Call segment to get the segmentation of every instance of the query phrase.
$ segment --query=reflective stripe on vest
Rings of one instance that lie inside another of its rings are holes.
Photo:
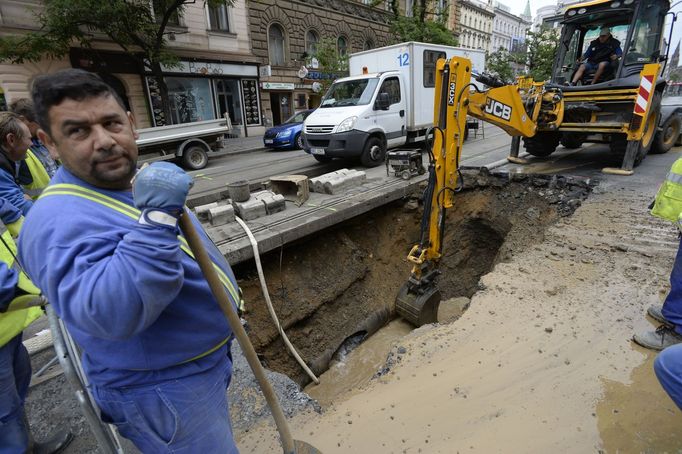
[[[69,195],[84,198],[103,205],[138,221],[141,215],[141,211],[136,208],[105,195],[95,191],[75,185],[69,184],[55,184],[47,188],[40,197],[59,195]],[[219,266],[214,262],[212,262],[221,282],[228,291],[234,303],[239,303],[240,300],[239,295],[231,281]],[[181,249],[194,260],[195,258],[187,243],[186,239],[182,235],[178,235]]]
[[[39,289],[29,280],[15,259],[17,252],[16,245],[5,225],[0,222],[0,261],[4,262],[8,267],[13,269],[18,272],[18,288],[25,294],[14,298],[9,305],[24,301],[26,298],[33,299],[41,293]],[[29,309],[0,313],[0,347],[5,345],[13,338],[23,331],[29,324],[42,315],[42,309],[38,307],[29,308]]]
[[[50,182],[50,178],[42,163],[31,150],[28,150],[25,160],[33,181],[32,183],[26,185],[22,185],[23,191],[33,199],[37,199]]]
[[[653,215],[677,224],[682,213],[682,158],[676,160],[661,186],[656,196],[654,206],[650,213]]]

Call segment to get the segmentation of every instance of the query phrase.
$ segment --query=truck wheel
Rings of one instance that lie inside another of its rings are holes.
[[[639,149],[635,157],[634,166],[638,166],[644,159],[652,147],[654,143],[655,136],[660,118],[661,92],[655,92],[652,101],[651,110],[647,119],[643,134],[639,145]]]
[[[375,167],[384,163],[386,147],[381,139],[377,137],[370,137],[367,141],[365,148],[360,158],[361,164],[366,167]]]
[[[202,146],[198,145],[193,145],[184,151],[182,158],[182,162],[184,167],[191,170],[198,170],[203,168],[207,165],[208,161],[208,157],[206,152]]]
[[[564,132],[561,136],[560,142],[565,148],[572,149],[576,149],[582,146],[585,139],[585,135],[577,133]]]
[[[525,150],[530,154],[537,157],[544,157],[548,156],[554,152],[560,141],[560,135],[558,132],[546,131],[540,131],[535,136],[527,138],[523,138]]]
[[[657,132],[650,153],[655,154],[662,154],[668,152],[677,141],[682,128],[682,120],[677,115],[673,115],[662,126],[661,131]]]
[[[304,147],[303,138],[301,133],[299,133],[295,136],[294,141],[294,148],[297,149],[303,149]]]

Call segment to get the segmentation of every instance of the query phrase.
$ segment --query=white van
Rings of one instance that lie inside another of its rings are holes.
[[[434,113],[433,109],[435,92],[435,67],[438,59],[458,56],[470,58],[473,71],[484,72],[484,51],[432,44],[408,42],[352,54],[349,58],[349,70],[352,76],[336,80],[322,99],[321,104],[305,121],[303,129],[304,149],[319,161],[324,162],[337,157],[359,157],[362,164],[369,167],[383,164],[386,150],[424,139],[426,129],[433,125]]]

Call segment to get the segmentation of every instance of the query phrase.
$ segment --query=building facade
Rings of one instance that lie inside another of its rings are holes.
[[[390,12],[385,9],[389,3],[380,2],[376,7],[360,2],[341,0],[294,0],[290,1],[270,0],[249,0],[248,5],[248,17],[251,34],[252,51],[261,65],[260,80],[261,104],[266,125],[279,125],[296,111],[317,107],[321,100],[321,80],[327,80],[343,74],[329,72],[322,68],[315,57],[319,43],[323,40],[333,40],[340,56],[389,44],[391,40],[389,29]]]
[[[454,32],[455,36],[458,40],[461,47],[477,49],[482,49],[487,51],[491,51],[492,41],[493,23],[495,15],[494,8],[491,0],[484,1],[472,0],[459,0],[450,4],[451,17],[453,15]]]
[[[156,83],[139,63],[102,35],[95,38],[92,49],[72,48],[66,58],[21,64],[0,64],[0,88],[8,105],[14,99],[28,96],[33,79],[38,75],[69,67],[80,68],[98,73],[119,93],[135,116],[139,128],[220,118],[226,114],[230,117],[236,133],[241,135],[262,134],[264,129],[259,102],[258,83],[258,60],[251,52],[245,0],[236,0],[233,7],[208,8],[203,2],[187,3],[183,15],[176,17],[166,30],[169,50],[181,57],[178,67],[164,68],[164,79],[168,87],[171,118],[164,118]],[[40,10],[42,2],[35,0],[0,0],[0,34],[18,34],[33,30],[37,21],[32,10]]]
[[[530,17],[529,11],[523,15],[519,16],[512,14],[508,6],[495,1],[494,8],[495,15],[493,25],[491,51],[496,51],[502,49],[511,52],[518,52],[523,51],[527,30],[531,28],[532,23]],[[529,3],[526,8],[529,9]]]

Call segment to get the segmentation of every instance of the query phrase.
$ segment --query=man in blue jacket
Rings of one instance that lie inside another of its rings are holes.
[[[83,351],[82,363],[105,422],[112,423],[144,453],[237,453],[232,436],[226,391],[232,371],[229,350],[232,333],[195,260],[185,252],[176,224],[192,182],[188,175],[170,163],[155,163],[135,175],[138,156],[134,120],[114,91],[93,73],[72,69],[36,78],[32,92],[36,118],[42,129],[38,137],[63,164],[26,218],[19,240],[19,256],[29,275],[43,291]],[[210,255],[235,305],[238,300],[236,281],[228,264],[206,235],[199,229]]]
[[[17,114],[10,112],[0,112],[0,196],[22,211],[24,216],[32,206],[31,198],[26,196],[20,186],[21,181],[20,168],[20,163],[26,158],[27,152],[31,144],[31,134],[29,129]]]

